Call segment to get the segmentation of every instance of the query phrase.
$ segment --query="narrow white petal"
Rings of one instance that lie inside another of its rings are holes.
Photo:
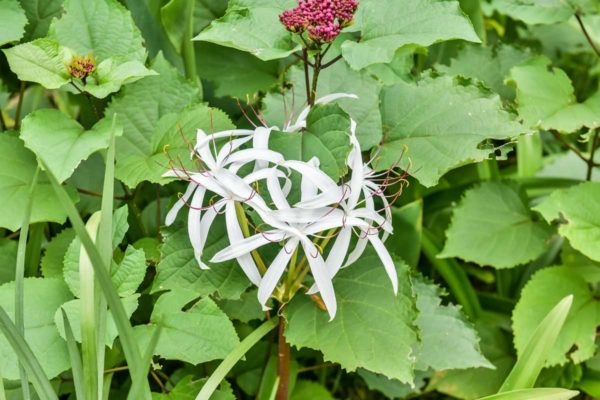
[[[326,264],[326,268],[331,278],[335,276],[341,267],[349,247],[352,232],[351,228],[345,228],[340,231],[329,253],[325,262]],[[319,289],[314,284],[307,293],[310,294],[316,293]]]
[[[284,247],[279,252],[276,257],[268,268],[266,273],[260,283],[258,291],[258,299],[263,308],[270,297],[282,276],[298,244],[298,239],[294,238],[287,241]]]
[[[356,99],[360,98],[357,95],[349,93],[334,93],[322,97],[316,100],[314,104],[326,104],[339,99],[346,98]]]
[[[317,222],[322,218],[329,216],[332,213],[338,213],[339,210],[327,207],[315,209],[295,208],[281,209],[273,211],[273,215],[279,219],[291,223],[304,223],[304,224]]]
[[[209,169],[213,169],[216,168],[216,162],[210,148],[206,145],[210,139],[207,139],[208,135],[201,129],[197,129],[197,143],[194,148],[195,152],[199,155],[202,161],[206,164]]]
[[[204,188],[212,192],[217,194],[222,197],[227,197],[227,193],[219,183],[217,179],[215,179],[215,175],[211,173],[212,174],[207,173],[205,174],[201,173],[197,173],[190,176],[190,180],[195,183]]]
[[[224,201],[220,201],[215,203],[213,207],[209,208],[205,211],[203,213],[201,220],[200,234],[201,236],[201,242],[203,246],[205,245],[210,231],[210,228],[219,212],[220,213],[222,209],[227,203]]]
[[[267,178],[267,187],[271,198],[273,202],[278,209],[289,209],[290,207],[285,195],[280,184],[279,179],[277,175],[276,170],[272,169],[271,174]]]
[[[182,207],[188,203],[189,199],[198,186],[194,183],[190,183],[187,188],[184,194],[178,200],[169,211],[165,219],[165,225],[170,226],[175,220],[179,211],[180,211]]]
[[[357,218],[360,218],[372,221],[377,225],[382,227],[386,232],[393,233],[393,228],[390,222],[385,218],[376,212],[372,210],[365,208],[357,209],[351,211],[351,215]]]
[[[391,281],[394,293],[397,294],[398,290],[398,281],[397,272],[393,261],[388,251],[383,243],[377,235],[369,235],[368,238],[371,243],[376,251],[383,264],[386,271]]]
[[[353,148],[349,158],[349,165],[352,170],[350,185],[350,194],[348,200],[348,207],[351,209],[355,208],[361,195],[364,179],[364,170],[361,152],[360,145],[356,137],[353,134],[350,138]]]
[[[237,152],[238,148],[252,139],[251,135],[246,137],[244,137],[231,140],[228,142],[223,144],[221,148],[218,153],[216,161],[219,166],[223,166],[223,165],[226,160],[229,162],[230,157]]]
[[[254,132],[253,137],[253,149],[268,149],[268,145],[271,131],[273,128],[258,127]],[[261,160],[257,160],[255,166],[255,171],[266,167],[269,164],[265,161]]]
[[[326,192],[332,192],[336,193],[338,190],[338,185],[326,174],[321,170],[305,162],[294,160],[287,160],[283,165],[298,172],[305,177],[311,180],[321,191]]]
[[[201,268],[205,269],[206,265],[200,261],[204,246],[201,237],[201,208],[203,203],[206,190],[202,187],[198,187],[193,196],[188,214],[188,233],[190,241],[194,250],[194,255]]]
[[[361,233],[354,248],[348,257],[348,258],[343,267],[347,267],[351,265],[359,259],[362,255],[368,243],[368,238],[362,233]]]
[[[255,133],[253,130],[237,129],[218,132],[209,135],[200,129],[198,130],[196,147],[199,148],[205,147],[212,146],[212,142],[218,139],[226,138],[230,138],[244,136],[251,136]]]
[[[324,303],[330,316],[330,321],[334,318],[337,310],[337,306],[335,294],[331,279],[327,270],[323,259],[316,247],[309,239],[305,238],[302,241],[302,245],[310,267],[311,272]]]
[[[228,201],[226,207],[226,222],[228,237],[230,243],[237,243],[245,238],[244,237],[236,214],[235,203],[232,201]],[[251,255],[249,254],[245,254],[238,257],[237,260],[249,280],[255,285],[259,285],[261,280],[261,275]]]
[[[270,243],[285,240],[285,235],[279,230],[273,230],[251,236],[232,244],[215,254],[210,262],[221,262],[233,259],[245,254],[247,254],[256,249]]]
[[[301,182],[301,201],[307,201],[317,196],[318,192],[318,188],[313,181],[304,176],[303,175]],[[313,156],[307,163],[313,167],[318,168],[320,164],[319,159]]]
[[[281,153],[272,150],[264,149],[243,149],[233,153],[229,155],[226,160],[226,164],[232,164],[234,163],[244,165],[248,163],[261,160],[266,162],[270,162],[276,164],[282,163],[285,159]]]

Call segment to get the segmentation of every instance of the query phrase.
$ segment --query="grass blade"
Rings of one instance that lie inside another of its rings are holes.
[[[85,400],[86,398],[83,385],[83,369],[81,357],[78,348],[77,343],[74,337],[71,325],[66,313],[62,307],[61,309],[65,333],[70,360],[76,398],[79,400]]]
[[[2,372],[1,368],[1,364],[0,366],[0,400],[6,400],[6,394],[4,385]]]
[[[0,329],[17,355],[22,366],[30,377],[38,396],[43,400],[59,400],[50,382],[37,359],[23,337],[4,309],[0,306]],[[25,384],[29,387],[29,381]]]
[[[143,374],[136,376],[132,376],[132,385],[130,391],[128,395],[128,399],[134,400],[138,398],[140,391],[143,387],[143,382],[147,380],[147,375],[151,364],[152,358],[162,331],[162,326],[158,325],[154,331],[152,335],[146,351],[143,356],[142,361],[142,365],[146,367],[142,370]]]
[[[57,195],[66,211],[70,221],[89,257],[96,276],[107,302],[111,310],[118,330],[124,353],[127,362],[132,376],[136,375],[142,367],[141,362],[141,356],[134,337],[132,328],[121,300],[112,282],[106,266],[98,250],[92,241],[76,208],[66,191],[58,182],[54,175],[49,170],[47,175]],[[150,390],[148,385],[146,385],[144,398],[150,397]]]
[[[209,400],[216,389],[227,374],[234,366],[247,352],[251,348],[261,339],[278,325],[278,321],[276,317],[266,321],[244,339],[221,363],[215,370],[204,385],[195,400]]]
[[[535,389],[525,389],[506,392],[481,398],[478,400],[568,400],[580,394],[576,391],[556,388],[537,388]]]
[[[549,313],[536,328],[523,352],[503,384],[499,392],[506,392],[515,390],[532,388],[536,381],[540,372],[544,366],[546,356],[553,347],[564,324],[572,304],[573,296],[569,295],[562,299]]]
[[[98,339],[97,324],[97,302],[95,278],[94,270],[85,248],[80,247],[79,266],[80,290],[80,319],[82,346],[83,375],[84,383],[85,397],[89,399],[97,398],[100,392],[99,365],[98,342],[103,342],[104,336]],[[96,212],[89,219],[86,225],[87,231],[93,241],[95,242],[100,222],[100,213]]]
[[[110,269],[112,258],[113,249],[112,242],[112,218],[114,206],[114,179],[115,159],[116,113],[113,117],[111,131],[111,136],[106,156],[106,163],[103,186],[100,223],[98,231],[97,242],[97,247],[110,275]],[[103,387],[101,384],[104,379],[104,364],[105,346],[104,339],[106,335],[107,313],[107,307],[106,302],[98,285],[95,285],[97,334],[97,347],[96,352],[98,356],[98,365],[97,369],[99,386],[97,399],[103,398]]]
[[[35,172],[28,193],[28,200],[25,208],[19,237],[17,255],[15,274],[15,323],[17,331],[22,337],[25,337],[24,318],[24,284],[26,256],[27,242],[29,230],[29,225],[35,188],[37,184],[39,172],[39,166]],[[20,366],[20,374],[21,386],[24,400],[29,400],[30,398],[28,377],[24,367]]]

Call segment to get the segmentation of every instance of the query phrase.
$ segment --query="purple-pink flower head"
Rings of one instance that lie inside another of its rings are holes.
[[[280,20],[290,32],[301,33],[306,30],[310,39],[318,43],[328,43],[333,41],[339,34],[342,28],[350,24],[358,6],[357,0],[299,0],[299,5],[292,10],[288,10],[280,15]]]

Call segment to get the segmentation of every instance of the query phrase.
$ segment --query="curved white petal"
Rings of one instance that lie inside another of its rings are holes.
[[[274,164],[278,164],[283,162],[284,158],[282,154],[278,152],[272,150],[264,149],[255,149],[247,149],[239,150],[229,155],[226,159],[226,165],[234,163],[244,165],[248,163],[261,160],[267,163],[270,162]]]
[[[385,218],[379,214],[375,211],[364,208],[359,209],[355,209],[351,211],[351,215],[357,218],[360,218],[372,221],[377,225],[382,227],[385,231],[389,233],[393,233],[393,228],[391,223]]]
[[[338,187],[336,183],[326,174],[321,170],[305,162],[294,160],[288,160],[283,163],[283,165],[291,169],[296,171],[306,178],[311,180],[321,191],[326,192],[337,192]]]
[[[246,137],[244,137],[231,140],[228,142],[223,144],[217,156],[216,161],[218,165],[222,167],[226,163],[224,162],[230,163],[230,157],[237,152],[240,146],[241,146],[252,139],[251,135]]]
[[[194,255],[199,264],[202,269],[209,269],[202,261],[201,258],[204,246],[201,237],[201,208],[203,203],[206,190],[202,187],[198,187],[195,192],[190,205],[190,209],[188,213],[188,233],[191,244],[194,250]]]
[[[210,143],[218,139],[226,138],[230,138],[242,136],[250,136],[254,134],[254,130],[238,129],[222,131],[210,134],[206,134],[203,130],[199,129],[197,135],[197,140],[195,148],[198,150],[204,147],[208,147],[213,144]]]
[[[281,241],[286,239],[285,234],[278,230],[273,230],[257,234],[231,244],[214,255],[210,262],[221,262],[233,259],[245,254],[247,254],[256,249],[270,243]]]
[[[201,242],[203,246],[205,245],[210,231],[210,228],[216,217],[221,211],[224,206],[226,205],[226,201],[219,201],[205,211],[203,213],[201,220],[200,232],[201,236]]]
[[[206,144],[210,141],[209,136],[201,129],[197,129],[197,142],[194,148],[194,150],[207,167],[212,170],[216,168],[216,161],[210,149]]]
[[[194,183],[190,183],[187,188],[184,194],[178,200],[169,211],[166,216],[165,221],[166,226],[170,226],[175,220],[179,211],[180,211],[182,207],[188,203],[189,199],[198,186],[198,185]]]
[[[254,132],[253,137],[253,149],[268,149],[268,145],[271,131],[275,128],[258,127]],[[257,160],[255,166],[255,171],[266,167],[268,163],[262,160]]]
[[[318,222],[322,218],[326,217],[333,213],[338,213],[341,211],[339,210],[327,207],[315,209],[295,208],[281,209],[273,211],[273,215],[277,218],[288,223],[306,224]]]
[[[351,228],[343,228],[337,236],[325,262],[327,271],[332,279],[335,276],[341,267],[349,247],[352,232]],[[313,285],[307,293],[312,294],[316,293],[318,289],[316,285]]]
[[[225,212],[227,232],[230,243],[236,243],[244,239],[244,236],[240,227],[236,213],[235,204],[233,201],[228,201],[226,207],[226,212]],[[259,285],[261,281],[261,275],[251,255],[247,253],[236,258],[240,266],[250,281],[255,285]]]
[[[348,164],[352,171],[350,183],[350,193],[348,197],[348,207],[351,209],[355,209],[361,194],[364,181],[364,170],[360,145],[356,137],[353,134],[350,138],[353,148],[348,158]]]
[[[267,271],[261,281],[258,290],[258,299],[260,304],[265,308],[266,303],[270,297],[282,276],[292,256],[298,245],[299,240],[296,237],[287,241],[283,248],[279,252],[267,270]]]
[[[331,279],[325,265],[325,263],[321,255],[314,244],[307,238],[302,238],[302,245],[310,267],[311,272],[324,303],[330,316],[330,321],[334,318],[337,310],[337,306],[335,294]]]
[[[204,173],[197,173],[190,176],[190,180],[194,183],[212,192],[217,194],[222,197],[227,197],[227,193],[215,178],[214,174],[210,173],[202,174]]]
[[[273,169],[270,174],[267,178],[267,187],[271,198],[273,202],[278,209],[289,209],[290,207],[279,181],[279,178],[275,169]]]
[[[303,176],[301,180],[301,201],[307,201],[317,196],[318,192],[318,188],[313,181],[304,176]],[[316,157],[312,157],[307,163],[313,167],[318,168],[320,164],[320,160]]]
[[[369,235],[368,240],[370,241],[382,262],[387,273],[391,281],[394,293],[397,294],[398,290],[398,281],[397,272],[393,261],[388,251],[385,246],[381,240],[377,235]]]

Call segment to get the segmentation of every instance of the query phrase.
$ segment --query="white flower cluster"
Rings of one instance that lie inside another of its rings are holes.
[[[254,130],[232,130],[208,134],[198,129],[197,142],[192,153],[203,169],[195,172],[174,168],[165,175],[186,180],[190,185],[167,215],[166,225],[172,224],[177,214],[184,206],[188,206],[188,233],[197,259],[202,269],[208,268],[201,258],[213,222],[218,214],[225,214],[227,233],[230,245],[217,253],[210,261],[214,263],[235,259],[253,284],[258,285],[258,299],[264,308],[294,255],[301,247],[315,282],[308,294],[319,292],[331,318],[335,317],[337,305],[332,280],[340,268],[353,264],[360,256],[369,242],[375,249],[392,283],[393,291],[397,292],[398,282],[394,263],[383,243],[388,234],[392,233],[391,216],[388,200],[384,193],[389,178],[384,174],[376,174],[367,163],[363,163],[360,145],[355,135],[356,124],[352,120],[349,135],[352,148],[346,162],[351,172],[349,182],[338,184],[319,168],[319,161],[316,157],[309,161],[286,160],[282,154],[268,148],[270,131],[296,132],[305,127],[310,108],[306,107],[293,124],[286,124],[282,130],[276,127],[258,127]],[[260,272],[251,253],[261,247],[275,244],[280,249],[264,274]],[[254,210],[268,229],[262,229],[245,238],[241,224],[246,218],[242,204]],[[288,196],[292,188],[291,175],[300,174],[300,201],[291,205]],[[314,243],[326,237],[335,238],[327,256],[322,254],[323,249]],[[325,103],[344,97],[357,98],[353,95],[335,94],[319,99],[316,103]],[[266,183],[268,195],[267,201],[255,189],[260,181]],[[240,172],[244,166],[253,166],[253,170],[244,175]],[[359,237],[351,250],[353,231]],[[380,199],[381,210],[376,209],[376,198]],[[217,141],[227,139],[218,149]],[[207,197],[214,199],[207,205]]]

